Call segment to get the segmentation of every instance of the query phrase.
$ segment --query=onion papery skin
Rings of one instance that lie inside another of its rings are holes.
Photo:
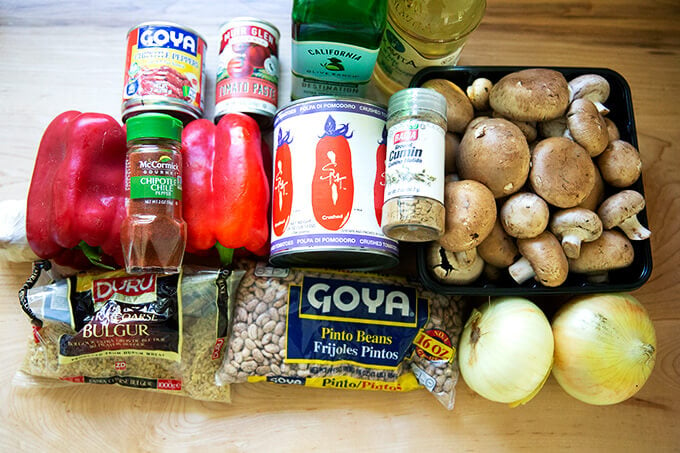
[[[596,405],[607,405],[619,403],[629,398],[639,391],[647,380],[654,367],[657,347],[654,327],[645,308],[632,296],[625,294],[600,294],[578,297],[568,302],[554,316],[552,326],[555,339],[555,356],[553,375],[561,387],[570,395],[583,402]]]
[[[493,299],[473,312],[464,328],[459,345],[458,355],[461,374],[466,383],[473,391],[490,400],[509,404],[513,407],[527,402],[536,395],[549,375],[553,358],[554,346],[550,323],[539,307],[527,299],[515,297],[505,297]]]

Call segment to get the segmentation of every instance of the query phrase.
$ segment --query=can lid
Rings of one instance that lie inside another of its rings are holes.
[[[445,97],[435,90],[428,88],[409,88],[398,91],[390,97],[388,105],[388,117],[394,113],[401,110],[428,110],[437,113],[446,119],[447,111],[447,105]]]
[[[162,138],[180,141],[183,128],[182,122],[178,119],[166,114],[158,113],[144,113],[135,116],[127,120],[126,125],[128,141],[141,138]]]

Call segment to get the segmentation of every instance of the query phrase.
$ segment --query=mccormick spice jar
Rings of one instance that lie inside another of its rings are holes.
[[[402,241],[419,242],[436,240],[443,234],[445,226],[444,189],[445,134],[447,126],[446,118],[446,99],[434,90],[423,88],[410,88],[397,92],[389,100],[387,125],[388,129],[385,174],[384,204],[382,214],[382,230],[386,236]]]
[[[233,19],[221,26],[220,31],[221,41],[216,79],[215,106],[215,124],[225,113],[240,112],[253,116],[262,128],[269,128],[278,105],[278,82],[279,74],[278,51],[279,31],[273,24],[258,19],[243,17]]]
[[[205,78],[205,53],[207,48],[205,40],[190,28],[168,22],[146,22],[132,28],[127,34],[127,47],[122,108],[122,117],[124,122],[129,118],[142,112],[165,112],[185,122],[203,117],[204,108]]]
[[[181,121],[168,115],[157,113],[145,113],[131,118],[126,122],[128,146],[126,165],[127,216],[121,227],[121,239],[127,273],[178,273],[181,267],[186,241],[186,224],[182,217],[182,159],[180,155],[182,127]]]

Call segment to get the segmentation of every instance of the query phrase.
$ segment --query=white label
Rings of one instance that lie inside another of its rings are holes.
[[[395,197],[408,196],[418,196],[427,197],[443,203],[445,170],[444,171],[445,148],[445,131],[440,127],[428,122],[417,120],[405,120],[391,127],[388,132],[385,180],[385,201]]]

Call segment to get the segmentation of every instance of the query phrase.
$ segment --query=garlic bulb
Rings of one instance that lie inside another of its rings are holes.
[[[549,375],[553,357],[554,343],[549,321],[540,309],[529,300],[516,297],[505,297],[492,300],[473,312],[466,324],[459,345],[459,364],[462,376],[469,387],[482,396],[493,401],[507,403],[513,406],[526,403],[538,393]]]

